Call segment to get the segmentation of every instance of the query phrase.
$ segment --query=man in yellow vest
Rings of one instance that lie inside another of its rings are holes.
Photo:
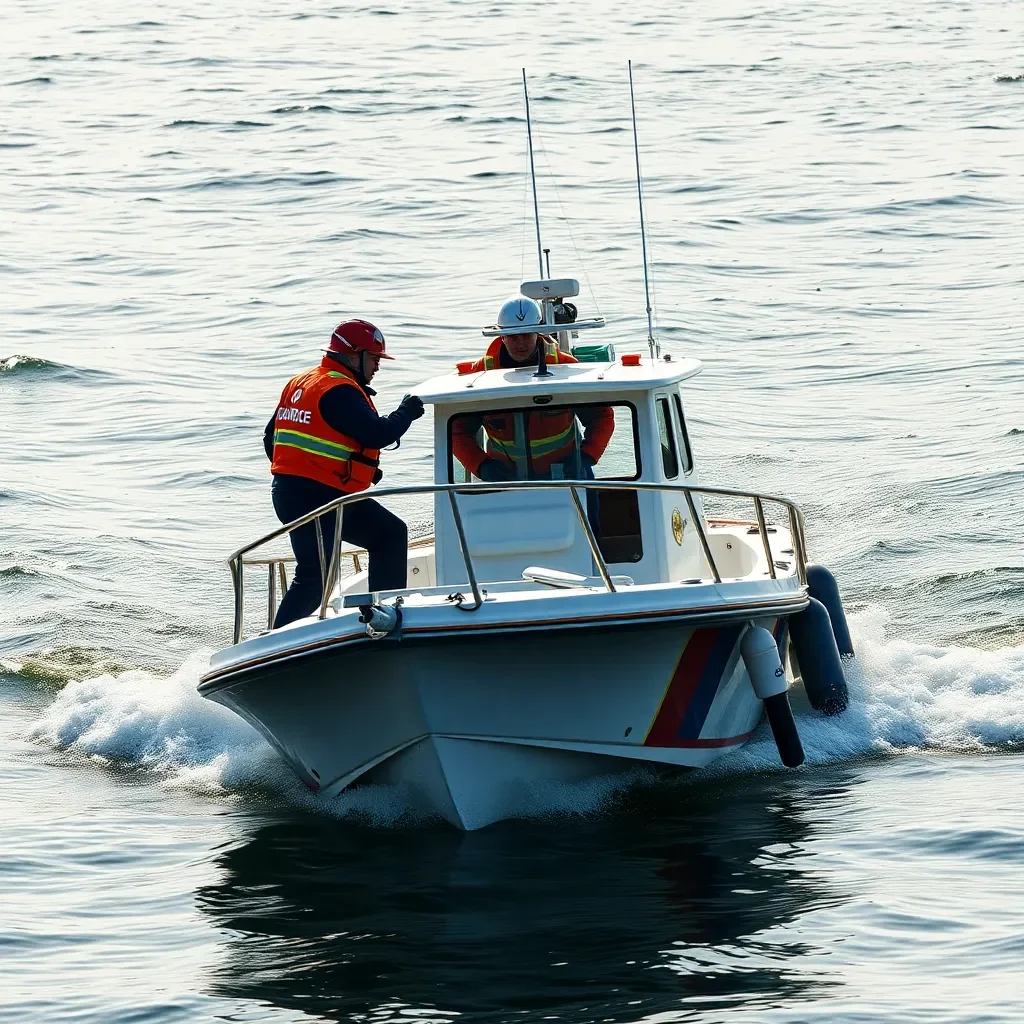
[[[264,446],[271,461],[273,508],[284,524],[344,495],[363,491],[380,480],[379,450],[399,440],[425,409],[420,398],[406,394],[398,408],[387,417],[378,415],[372,400],[375,393],[369,385],[383,359],[389,359],[382,333],[371,323],[359,319],[341,322],[333,333],[320,365],[295,376],[284,388],[280,401],[264,433]],[[370,591],[405,589],[407,582],[407,524],[369,497],[344,507],[341,539],[365,548],[369,554],[368,587]],[[292,532],[290,539],[296,558],[294,577],[277,611],[274,629],[312,613],[322,600],[323,584],[315,526],[311,523]],[[329,564],[333,548],[336,512],[321,517],[325,564]]]

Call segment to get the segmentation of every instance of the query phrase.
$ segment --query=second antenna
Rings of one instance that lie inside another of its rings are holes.
[[[653,333],[652,309],[651,305],[643,201],[635,104],[631,60],[628,60],[628,67],[636,172],[636,177],[640,222],[647,320],[648,324],[648,341],[651,358],[660,357],[660,343],[655,340]],[[538,245],[539,243],[539,222],[538,224]],[[531,150],[531,167],[532,165],[532,148]]]
[[[522,69],[528,139],[528,145],[535,220],[539,276],[544,278],[544,269],[543,256],[539,217],[539,209],[537,195],[537,189],[532,140],[532,129],[529,98],[525,68]]]

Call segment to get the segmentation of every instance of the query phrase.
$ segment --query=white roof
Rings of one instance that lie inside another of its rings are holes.
[[[549,365],[550,376],[536,377],[536,366],[513,369],[499,369],[461,375],[455,371],[430,379],[419,386],[415,392],[426,404],[461,403],[523,397],[530,391],[563,395],[568,398],[585,398],[588,393],[632,393],[665,387],[696,375],[702,370],[702,362],[693,358],[664,357],[654,360],[643,354],[638,366],[624,366],[620,356],[615,363],[603,362],[566,363]]]

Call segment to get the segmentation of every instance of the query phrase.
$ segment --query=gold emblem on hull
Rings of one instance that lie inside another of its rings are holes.
[[[673,510],[671,519],[672,531],[676,543],[681,546],[683,541],[684,527],[684,522],[681,515],[680,510],[677,508]]]

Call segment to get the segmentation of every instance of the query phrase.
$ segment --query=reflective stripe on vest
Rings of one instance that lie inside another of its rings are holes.
[[[544,429],[544,420],[559,419],[564,425],[553,433],[530,437],[528,441],[530,463],[534,471],[543,471],[573,452],[579,439],[574,413],[568,411],[557,413],[539,413],[535,411],[524,411],[520,413],[510,413],[513,423],[517,422],[520,415],[528,417],[529,429]],[[489,418],[485,416],[482,423],[488,436],[487,457],[500,459],[513,465],[526,461],[527,457],[526,445],[515,437],[515,429],[509,430],[506,419]]]
[[[310,435],[287,429],[277,429],[274,433],[274,443],[275,447],[279,444],[290,446],[306,452],[341,461],[347,461],[355,450],[342,444],[338,444]]]

